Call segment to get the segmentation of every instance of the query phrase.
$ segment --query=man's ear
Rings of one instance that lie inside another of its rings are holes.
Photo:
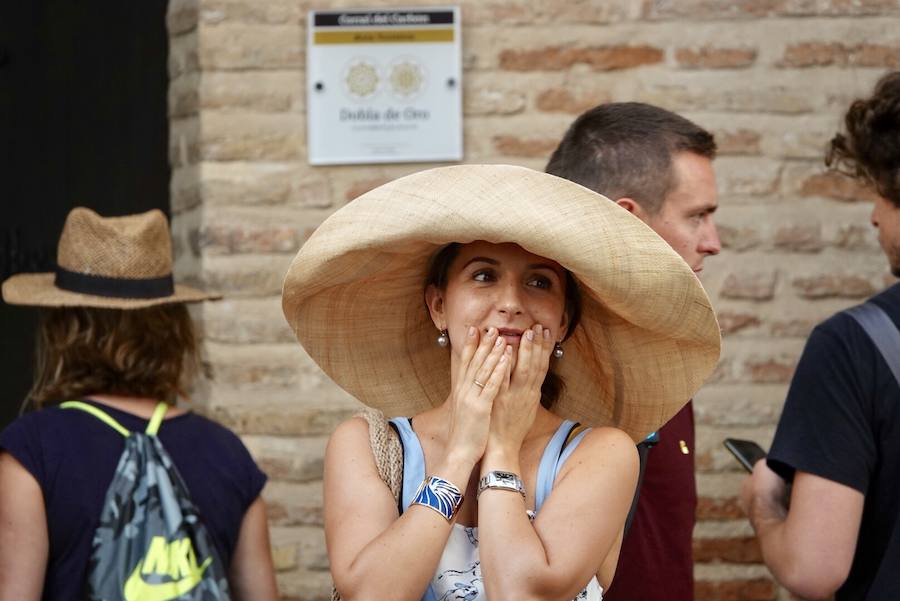
[[[642,221],[646,221],[648,216],[647,214],[638,202],[631,198],[627,197],[623,197],[614,201],[619,205],[642,220]]]
[[[425,290],[425,302],[430,314],[430,316],[436,328],[441,331],[446,328],[446,320],[444,314],[444,306],[443,291],[433,284],[429,284]]]

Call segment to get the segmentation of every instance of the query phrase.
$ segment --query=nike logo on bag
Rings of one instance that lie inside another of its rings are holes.
[[[153,538],[145,556],[137,565],[124,585],[123,594],[126,601],[170,601],[187,593],[201,582],[205,571],[212,561],[211,557],[206,559],[201,565],[197,565],[196,555],[189,538],[166,542],[164,537],[158,536]],[[148,582],[143,578],[148,575],[165,576],[171,579],[164,582]]]

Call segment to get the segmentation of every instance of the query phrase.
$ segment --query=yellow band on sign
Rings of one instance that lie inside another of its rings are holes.
[[[360,30],[322,31],[314,33],[314,44],[357,44],[390,43],[446,42],[454,42],[454,29],[397,29],[395,30]]]

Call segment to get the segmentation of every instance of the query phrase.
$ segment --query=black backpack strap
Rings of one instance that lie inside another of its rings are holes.
[[[893,321],[881,307],[870,301],[847,310],[847,314],[859,323],[879,351],[892,372],[896,380],[900,385],[900,333]]]
[[[631,506],[627,515],[623,533],[623,540],[629,531],[632,523],[635,517],[647,463],[647,458],[651,448],[659,442],[659,436],[658,432],[653,432],[641,442],[637,444],[637,448],[639,456],[639,473],[634,495]]]

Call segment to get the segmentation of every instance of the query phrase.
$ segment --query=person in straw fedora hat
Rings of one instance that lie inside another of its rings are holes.
[[[216,297],[173,282],[170,232],[165,215],[159,211],[108,219],[79,206],[69,213],[60,238],[56,273],[18,274],[2,283],[2,296],[6,303],[41,307],[35,382],[28,398],[37,410],[23,414],[0,434],[0,599],[81,600],[105,496],[123,451],[125,436],[87,411],[104,413],[125,430],[144,432],[152,415],[166,415],[157,434],[187,486],[227,572],[232,591],[242,599],[277,599],[268,540],[266,512],[260,493],[266,479],[238,438],[224,427],[173,405],[178,396],[186,396],[186,386],[200,358],[193,325],[185,304]],[[58,405],[73,400],[82,401],[71,405],[86,411],[67,410]]]
[[[284,280],[283,310],[300,343],[328,376],[365,404],[392,417],[390,424],[402,443],[402,480],[385,473],[376,452],[374,420],[353,418],[340,425],[330,439],[325,456],[324,509],[326,541],[336,593],[346,599],[599,599],[614,573],[624,522],[635,491],[638,442],[682,408],[712,370],[719,356],[720,334],[709,300],[692,271],[668,244],[637,218],[588,189],[552,175],[506,165],[467,165],[432,169],[392,181],[366,193],[329,217],[299,251]]]

